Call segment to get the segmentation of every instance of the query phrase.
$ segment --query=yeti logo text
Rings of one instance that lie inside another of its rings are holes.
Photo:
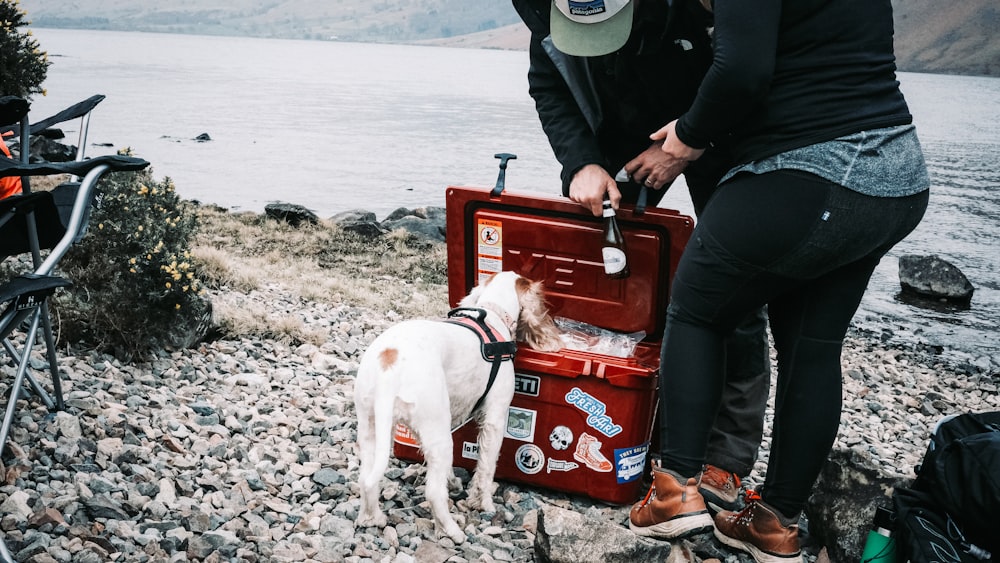
[[[537,397],[539,395],[540,385],[540,378],[538,377],[515,373],[515,393]]]
[[[575,387],[565,397],[566,401],[571,404],[590,415],[587,420],[587,424],[606,436],[611,437],[617,435],[622,431],[622,427],[614,423],[610,416],[606,415],[606,405],[593,396]]]

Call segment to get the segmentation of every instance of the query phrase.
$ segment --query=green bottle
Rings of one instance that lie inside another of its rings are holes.
[[[882,507],[877,507],[875,512],[873,529],[868,534],[861,559],[861,563],[896,563],[896,557],[895,540],[892,536],[895,515],[893,511]]]

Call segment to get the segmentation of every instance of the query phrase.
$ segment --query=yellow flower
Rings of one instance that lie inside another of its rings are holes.
[[[165,283],[166,288],[169,289],[173,286],[172,285],[169,281]]]
[[[182,306],[178,303],[179,304],[175,304],[175,310],[179,310],[181,307]]]

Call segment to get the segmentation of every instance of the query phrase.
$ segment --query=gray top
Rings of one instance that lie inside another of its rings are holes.
[[[929,188],[930,183],[924,158],[914,125],[910,124],[863,131],[827,141],[791,150],[735,167],[723,177],[722,183],[741,172],[761,174],[782,169],[796,169],[812,173],[862,194],[879,197],[902,197],[918,193]]]

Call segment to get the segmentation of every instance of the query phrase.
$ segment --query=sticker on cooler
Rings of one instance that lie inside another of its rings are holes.
[[[407,426],[401,423],[396,423],[394,430],[394,441],[402,445],[413,447],[419,447],[419,444],[415,436]]]
[[[504,437],[527,442],[534,442],[535,428],[537,418],[537,411],[519,408],[513,406],[508,408],[508,414]]]
[[[568,426],[560,425],[553,428],[549,435],[549,439],[551,447],[556,450],[567,450],[573,442],[574,436],[572,431]]]
[[[528,475],[539,473],[543,468],[545,464],[545,457],[541,449],[534,444],[525,444],[518,448],[515,455],[515,464],[520,471]]]
[[[515,388],[514,392],[517,394],[526,395],[535,397],[539,396],[541,385],[541,377],[515,373]]]
[[[575,451],[573,455],[574,459],[582,463],[592,470],[599,472],[611,472],[614,466],[601,451],[603,443],[595,437],[585,432],[580,435]]]
[[[575,462],[564,460],[558,460],[550,458],[547,463],[546,470],[547,473],[558,472],[566,472],[571,471],[579,467],[579,464]]]
[[[474,442],[469,442],[465,441],[467,442],[463,442],[461,454],[463,458],[478,461],[479,459],[479,450],[478,443]]]
[[[478,276],[477,283],[481,282],[486,278],[501,271],[503,264],[502,222],[480,219],[477,228],[478,237],[477,244],[477,262]]]
[[[573,405],[589,415],[586,421],[587,425],[608,437],[612,437],[622,432],[623,429],[621,425],[615,424],[612,418],[606,414],[606,405],[601,401],[592,395],[575,387],[566,394],[565,399],[569,404]]]
[[[634,481],[641,476],[645,466],[646,456],[649,445],[648,444],[621,449],[615,449],[614,453],[617,483],[621,484]]]

